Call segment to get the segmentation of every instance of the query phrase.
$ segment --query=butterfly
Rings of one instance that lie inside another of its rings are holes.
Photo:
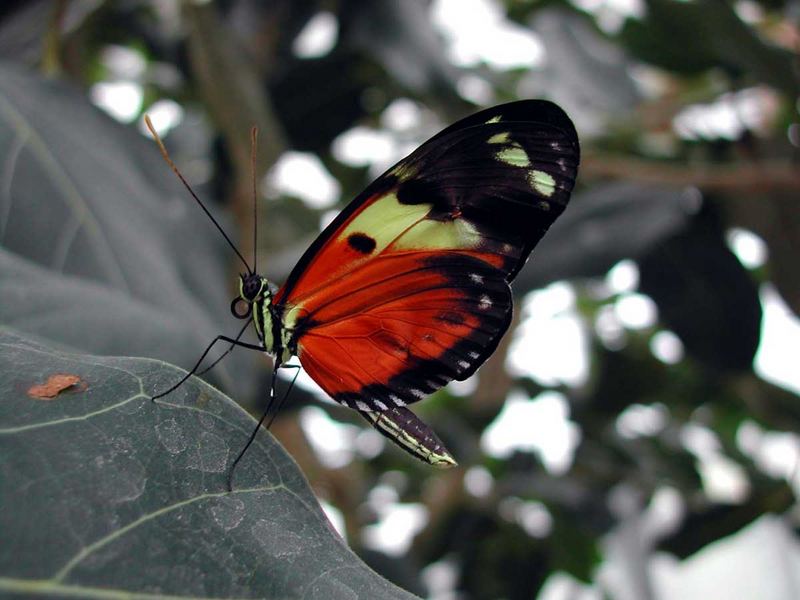
[[[275,371],[295,355],[311,378],[335,401],[359,412],[373,427],[413,456],[437,467],[451,467],[457,463],[433,430],[408,407],[454,380],[468,379],[496,349],[512,318],[511,283],[540,239],[566,206],[575,183],[580,157],[579,141],[571,120],[558,105],[542,100],[523,100],[489,108],[463,119],[441,131],[370,184],[316,238],[279,289],[251,268],[231,243],[248,270],[239,276],[239,291],[230,308],[234,316],[253,322],[260,344],[248,344],[222,336],[217,338],[265,352],[275,357]]]

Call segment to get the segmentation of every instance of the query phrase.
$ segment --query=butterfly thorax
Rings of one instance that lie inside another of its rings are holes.
[[[250,317],[256,330],[258,337],[267,353],[275,356],[277,362],[282,365],[294,354],[290,348],[289,333],[284,327],[276,306],[273,302],[274,294],[274,287],[266,277],[254,274],[241,274],[239,282],[239,296],[235,298],[231,306],[232,313],[238,318],[242,319]],[[245,304],[245,310],[237,310]]]

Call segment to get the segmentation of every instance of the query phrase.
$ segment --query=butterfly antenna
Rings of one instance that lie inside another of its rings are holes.
[[[254,126],[251,130],[251,159],[253,206],[253,258],[254,262],[253,273],[257,272],[257,257],[258,253],[257,249],[258,237],[257,229],[258,221],[258,216],[257,207],[258,207],[256,162],[258,129]]]
[[[170,157],[160,137],[156,131],[148,115],[144,115],[146,125],[158,146],[161,153],[164,159],[168,164],[190,194],[216,227],[233,250],[243,263],[250,274],[254,273],[240,252],[236,247],[220,225],[192,189]]]

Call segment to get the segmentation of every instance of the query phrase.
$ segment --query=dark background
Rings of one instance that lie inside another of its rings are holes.
[[[399,0],[313,2],[234,0],[197,5],[162,2],[5,2],[0,10],[1,119],[0,284],[32,290],[24,302],[3,301],[2,323],[58,345],[101,354],[158,357],[188,368],[215,334],[238,331],[227,310],[239,264],[167,170],[151,141],[142,135],[142,114],[150,111],[183,172],[249,257],[253,250],[249,127],[260,127],[258,170],[263,175],[290,150],[318,160],[342,189],[322,208],[317,187],[289,194],[273,169],[259,196],[259,267],[279,283],[317,232],[325,211],[343,206],[389,163],[445,125],[481,107],[524,97],[545,97],[560,103],[575,120],[584,154],[574,199],[515,282],[519,318],[496,353],[469,385],[443,390],[417,407],[461,462],[458,470],[434,471],[361,432],[362,421],[301,386],[272,428],[336,518],[351,548],[381,574],[416,594],[438,598],[671,598],[681,581],[680,597],[793,598],[768,586],[796,576],[798,505],[800,302],[800,225],[798,3],[649,0],[638,2],[463,2],[448,18],[493,5],[497,21],[464,19],[461,36],[485,51],[459,60],[446,30],[431,14],[448,3]],[[238,351],[207,377],[256,415],[262,409],[269,378],[269,362]],[[786,543],[787,563],[759,571],[751,532],[764,544]],[[297,39],[310,23],[335,25],[330,43],[310,50]],[[702,559],[729,547],[710,544],[738,533],[739,544],[721,571]],[[736,575],[747,566],[762,585],[753,596],[736,595]],[[340,151],[357,126],[366,160],[357,165]],[[513,54],[510,26],[536,42],[506,64],[499,49]],[[41,177],[23,160],[27,149],[57,157]],[[488,442],[490,424],[508,439],[504,453]],[[501,429],[497,414],[516,415],[516,428]],[[118,125],[89,104],[100,105],[122,122]],[[533,362],[557,356],[562,368]],[[697,582],[711,580],[715,597]]]

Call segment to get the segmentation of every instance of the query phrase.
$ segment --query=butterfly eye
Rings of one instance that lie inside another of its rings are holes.
[[[261,290],[262,284],[261,279],[257,276],[249,276],[244,282],[243,288],[244,298],[248,300],[254,300]]]
[[[230,310],[233,315],[234,316],[239,319],[244,319],[250,316],[252,309],[252,305],[241,297],[237,297],[232,301]]]

